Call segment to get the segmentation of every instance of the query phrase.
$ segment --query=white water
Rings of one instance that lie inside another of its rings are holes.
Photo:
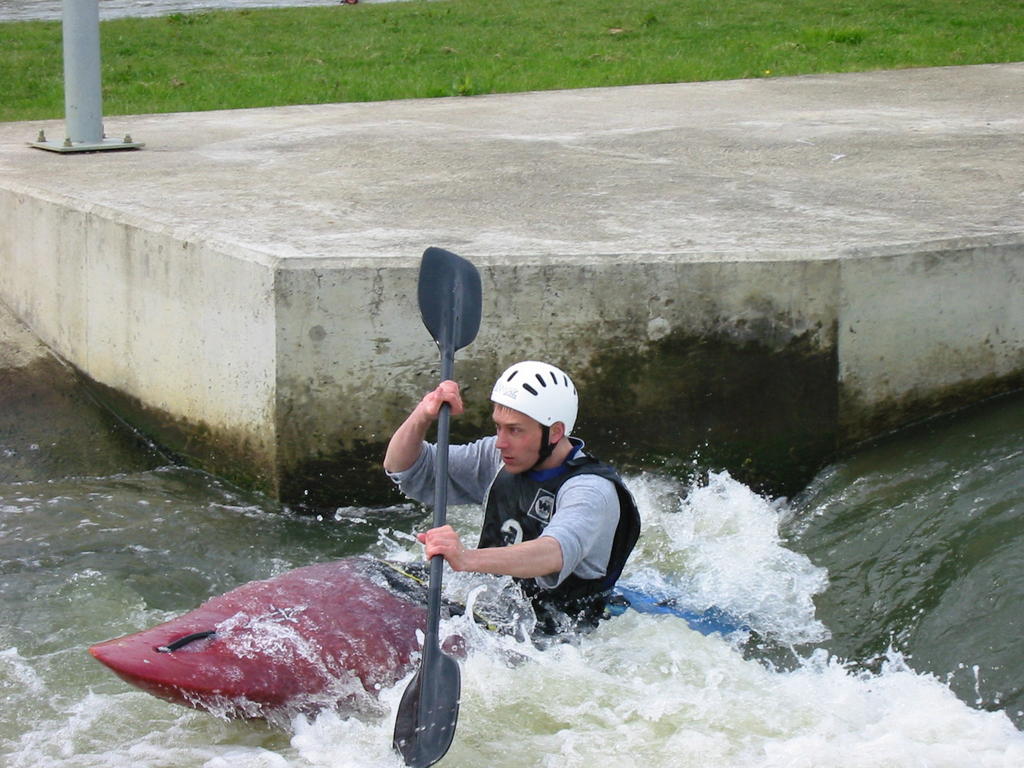
[[[456,742],[440,766],[474,768],[591,766],[595,764],[676,768],[769,768],[1018,767],[1024,764],[1024,737],[1003,714],[972,710],[936,678],[914,672],[900,656],[892,653],[878,674],[855,672],[821,654],[812,654],[791,671],[776,671],[760,661],[746,659],[736,641],[698,634],[676,618],[628,613],[607,623],[579,642],[539,651],[530,645],[485,632],[466,619],[453,619],[446,627],[467,636],[470,654],[462,665],[463,695]],[[390,749],[394,713],[406,680],[381,694],[382,712],[344,718],[328,712],[310,720],[298,716],[285,731],[254,722],[232,722],[160,702],[93,668],[70,638],[44,657],[26,658],[0,642],[3,720],[17,720],[18,730],[4,724],[0,761],[12,768],[213,768],[400,767],[401,761]],[[744,617],[754,629],[784,645],[823,639],[828,632],[814,616],[812,597],[826,586],[826,575],[804,557],[786,549],[777,532],[786,505],[768,503],[725,475],[717,475],[699,489],[682,489],[666,479],[646,475],[629,481],[640,502],[646,529],[626,577],[633,584],[686,596],[694,609],[714,604]],[[418,557],[407,531],[381,530],[376,555]],[[451,521],[461,530],[476,531],[479,513],[462,508],[451,511]],[[452,590],[466,590],[465,575],[447,574]]]

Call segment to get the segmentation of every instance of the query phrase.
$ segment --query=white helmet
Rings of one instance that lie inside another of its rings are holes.
[[[561,370],[547,363],[535,361],[523,361],[510,366],[497,380],[492,390],[491,401],[526,414],[548,428],[558,421],[564,424],[566,436],[572,433],[578,410],[578,396],[571,379]]]

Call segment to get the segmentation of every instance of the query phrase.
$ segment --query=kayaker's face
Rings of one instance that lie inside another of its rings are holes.
[[[531,469],[539,460],[542,428],[539,422],[524,414],[501,405],[494,405],[492,417],[496,426],[497,438],[496,446],[500,453],[506,469],[514,475]]]

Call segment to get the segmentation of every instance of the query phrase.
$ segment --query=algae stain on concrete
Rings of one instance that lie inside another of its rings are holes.
[[[214,474],[242,488],[279,498],[279,481],[274,470],[274,453],[252,433],[224,428],[216,428],[204,422],[196,423],[142,403],[139,399],[92,380],[86,380],[84,384],[100,404],[110,412],[129,423],[141,433],[160,445],[162,451],[175,463],[195,467]]]
[[[1010,393],[1024,391],[1024,372],[1016,372],[1001,376],[985,376],[941,387],[914,389],[900,396],[872,402],[861,392],[851,387],[844,387],[840,394],[840,416],[839,423],[840,437],[848,453],[894,432],[959,411],[978,403]]]
[[[586,401],[578,430],[598,454],[630,467],[647,468],[654,466],[679,473],[692,473],[695,463],[702,469],[724,469],[755,488],[785,495],[797,491],[835,454],[837,406],[836,355],[834,347],[821,347],[813,330],[773,346],[752,337],[742,341],[725,334],[701,335],[673,331],[642,348],[607,350],[597,355],[588,370],[581,374],[581,395]]]
[[[284,449],[279,457],[280,498],[300,511],[319,512],[343,506],[382,506],[408,502],[385,475],[382,465],[387,442],[415,404],[393,394],[377,401],[383,415],[377,420],[388,427],[376,430],[364,425],[356,425],[348,432],[336,430],[330,434],[323,433],[324,425],[316,434],[300,436],[303,427],[317,429],[311,423],[296,419],[283,421],[282,429],[287,429],[280,442]],[[451,437],[454,444],[469,442],[494,431],[489,419],[490,406],[474,403],[467,406],[467,412],[451,422]],[[342,408],[358,395],[352,393],[337,397],[337,407]],[[311,442],[319,446],[311,452],[305,449]]]
[[[0,370],[0,482],[31,482],[71,476],[103,476],[152,469],[168,462],[156,448],[94,400],[73,371],[57,360],[43,358],[23,368]]]
[[[151,444],[94,399],[75,370],[54,356],[0,304],[0,483],[21,482],[40,482],[59,477],[80,476],[101,476],[152,469],[168,462],[166,458]]]

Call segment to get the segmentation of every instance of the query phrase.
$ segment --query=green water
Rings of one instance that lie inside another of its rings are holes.
[[[997,400],[950,418],[932,421],[888,439],[821,473],[796,503],[796,518],[789,524],[794,545],[829,570],[830,586],[817,600],[819,617],[835,635],[828,647],[841,656],[866,662],[883,654],[889,645],[905,651],[915,667],[952,680],[953,689],[966,701],[990,709],[1005,709],[1019,725],[1024,724],[1024,491],[1024,400],[1018,397]]]
[[[642,587],[672,591],[696,608],[717,605],[744,617],[767,646],[793,648],[798,660],[779,668],[749,644],[698,635],[676,619],[630,614],[608,623],[580,643],[542,652],[462,626],[471,650],[463,665],[463,704],[456,741],[442,766],[589,766],[598,760],[657,766],[1024,766],[1024,737],[1013,723],[1023,723],[1024,654],[1018,629],[1024,585],[1024,397],[1003,400],[900,434],[824,471],[801,497],[790,502],[761,498],[726,475],[709,475],[690,487],[656,474],[626,478],[644,514],[645,533],[624,578]],[[22,423],[16,439],[0,440],[0,478],[4,461],[32,479],[0,481],[0,764],[14,768],[295,766],[396,766],[389,735],[402,684],[381,693],[379,709],[354,716],[330,713],[273,725],[225,720],[162,702],[127,686],[87,656],[89,644],[154,625],[246,581],[349,554],[418,557],[412,534],[428,521],[413,505],[387,509],[342,509],[329,519],[304,518],[197,471],[162,465],[95,477],[48,469],[49,476],[23,472],[47,447],[31,441],[34,423]],[[449,517],[470,541],[480,521],[477,509],[455,508]],[[469,575],[450,574],[449,589],[470,589]]]

